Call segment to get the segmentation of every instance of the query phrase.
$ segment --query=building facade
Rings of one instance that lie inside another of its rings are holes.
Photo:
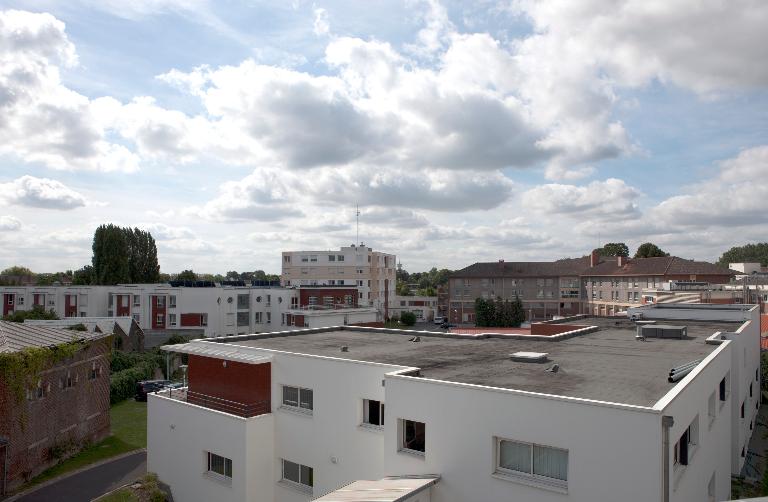
[[[175,500],[267,501],[362,500],[348,497],[363,485],[378,490],[404,479],[423,481],[421,494],[381,500],[427,500],[432,502],[559,501],[660,501],[723,500],[729,498],[731,474],[740,471],[759,404],[759,314],[754,306],[639,306],[644,322],[656,321],[652,329],[685,335],[673,338],[666,335],[635,338],[639,328],[629,320],[579,319],[551,330],[549,335],[467,336],[365,328],[326,329],[196,341],[166,349],[190,354],[190,387],[148,396],[148,468],[170,485]],[[542,351],[546,364],[527,361],[530,350]],[[671,369],[679,371],[674,382],[669,379]]]
[[[400,317],[405,312],[413,312],[418,322],[426,322],[434,320],[436,315],[438,298],[435,296],[402,296],[396,295],[390,309],[390,317]]]
[[[396,255],[375,251],[361,243],[359,246],[353,245],[332,251],[283,251],[282,262],[281,285],[286,286],[316,286],[320,285],[341,286],[355,286],[358,290],[358,302],[360,306],[368,306],[376,308],[382,320],[388,316],[388,310],[394,300],[396,275],[395,277]]]
[[[326,294],[315,294],[315,305],[311,304],[313,286],[299,287],[232,286],[212,285],[200,287],[172,286],[168,284],[128,284],[109,286],[0,286],[3,300],[3,315],[19,310],[28,310],[36,306],[54,310],[60,318],[88,317],[131,318],[143,329],[149,346],[154,345],[153,340],[163,341],[173,334],[195,337],[215,337],[287,329],[336,325],[325,322],[344,322],[344,314],[348,315],[349,323],[368,323],[377,321],[376,310],[349,300],[358,297],[356,286],[349,286],[342,297]]]
[[[0,495],[30,479],[55,463],[62,457],[70,455],[86,444],[100,441],[110,433],[109,396],[109,379],[111,336],[107,334],[83,332],[0,321],[0,398]],[[51,356],[37,373],[7,373],[14,358],[24,357],[27,350],[37,351],[28,358],[37,359],[47,352]],[[75,350],[64,359],[53,356],[63,345]]]

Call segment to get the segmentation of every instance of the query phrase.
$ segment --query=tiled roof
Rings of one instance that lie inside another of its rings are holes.
[[[108,335],[100,333],[84,332],[65,329],[44,327],[6,321],[0,321],[0,353],[14,352],[31,347],[45,347],[64,344],[69,342],[83,340],[89,341],[101,338]]]
[[[628,258],[622,267],[618,267],[618,259],[614,257],[603,257],[601,263],[585,269],[582,275],[599,276],[622,275],[636,276],[659,275],[715,275],[732,276],[736,272],[708,262],[688,260],[677,257],[671,256],[669,257],[634,258]]]
[[[581,274],[583,270],[589,267],[589,257],[563,259],[551,262],[508,262],[504,261],[494,262],[479,262],[452,273],[451,276],[456,278],[485,277],[523,277],[564,276],[576,276]]]
[[[114,332],[116,324],[118,325],[126,335],[130,335],[131,325],[135,322],[132,317],[124,316],[119,317],[73,317],[55,320],[25,320],[24,323],[28,325],[53,328],[66,328],[75,325],[82,324],[90,331],[95,331],[97,327],[101,332],[110,334]]]

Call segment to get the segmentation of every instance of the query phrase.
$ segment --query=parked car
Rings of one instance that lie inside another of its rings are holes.
[[[440,326],[440,328],[447,329],[457,327],[457,325],[446,321],[444,321]]]
[[[443,316],[438,316],[434,317],[434,323],[435,325],[439,325],[443,324],[446,320]]]
[[[136,386],[136,390],[135,401],[147,401],[147,394],[149,393],[158,391],[163,389],[172,382],[168,380],[146,380],[137,382]]]

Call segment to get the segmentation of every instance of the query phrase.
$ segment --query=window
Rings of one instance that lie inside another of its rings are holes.
[[[745,418],[745,402],[743,401],[740,407],[740,418],[743,419]]]
[[[720,381],[719,388],[719,399],[721,402],[721,406],[727,399],[730,391],[729,386],[729,371],[724,378]]]
[[[217,475],[231,480],[232,476],[232,460],[215,454],[210,452],[206,452],[207,456],[207,473]]]
[[[310,389],[284,385],[282,392],[282,405],[286,407],[294,408],[307,411],[312,413],[313,407],[313,391]]]
[[[76,378],[74,381],[70,372],[67,372],[66,376],[61,377],[60,382],[60,386],[63,390],[64,389],[72,388],[76,382]]]
[[[750,381],[749,390],[749,397],[753,397],[753,385]]]
[[[716,394],[714,391],[709,397],[708,404],[708,408],[709,426],[711,427],[716,417]]]
[[[310,262],[315,262],[319,261],[317,259],[317,255],[310,255]]]
[[[290,482],[307,491],[311,492],[314,483],[313,480],[313,468],[282,459],[282,480]]]
[[[419,454],[425,454],[425,423],[413,421],[411,420],[401,419],[400,422],[401,434],[400,449]]]
[[[266,323],[271,323],[271,312],[266,312]]]
[[[164,308],[166,304],[166,300],[165,296],[156,296],[156,306],[160,308]]]
[[[674,447],[674,465],[688,465],[693,453],[694,448],[698,443],[698,416],[696,416],[692,423],[687,427]]]
[[[172,326],[176,326],[177,324],[177,319],[176,314],[169,314],[169,325]]]
[[[133,295],[133,305],[137,307],[140,306],[140,295]]]
[[[306,255],[302,255],[301,258],[301,262],[308,262],[308,256]]]
[[[363,402],[363,424],[366,425],[378,427],[383,427],[384,423],[384,404],[379,401],[364,399]]]
[[[284,263],[290,263],[291,261],[291,257],[288,255],[284,255],[286,256],[283,256]]]
[[[530,443],[526,443],[498,438],[496,449],[496,473],[501,474],[528,477],[564,486],[567,482],[568,466],[568,450]]]
[[[164,315],[162,314],[157,314],[156,317],[156,324],[159,325],[164,325]]]
[[[7,304],[10,305],[14,305],[14,299],[13,295],[8,295],[7,298]]]
[[[23,306],[24,304],[24,298],[23,296],[19,296],[18,300],[18,304],[19,306]]]
[[[331,262],[335,262],[336,260],[336,255],[328,255],[328,261]]]
[[[207,313],[203,313],[202,315],[201,313],[201,318],[200,325],[203,326],[207,326],[208,324],[208,315]]]
[[[255,312],[255,323],[257,324],[261,324],[262,322],[262,312]]]
[[[270,306],[271,304],[271,295],[269,294],[267,295],[266,296],[266,306]]]
[[[337,261],[342,262],[340,261],[345,261],[345,259],[344,255],[337,255]]]
[[[248,326],[250,323],[250,313],[248,312],[237,312],[237,326]]]
[[[238,294],[237,297],[237,308],[240,309],[246,309],[250,308],[250,295],[248,294]]]

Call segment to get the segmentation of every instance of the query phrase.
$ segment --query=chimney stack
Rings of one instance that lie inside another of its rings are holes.
[[[590,257],[590,267],[594,267],[595,266],[600,262],[600,255],[598,251],[599,250],[593,250]]]
[[[617,263],[619,268],[623,267],[627,262],[628,258],[623,256],[618,256],[617,259]]]

